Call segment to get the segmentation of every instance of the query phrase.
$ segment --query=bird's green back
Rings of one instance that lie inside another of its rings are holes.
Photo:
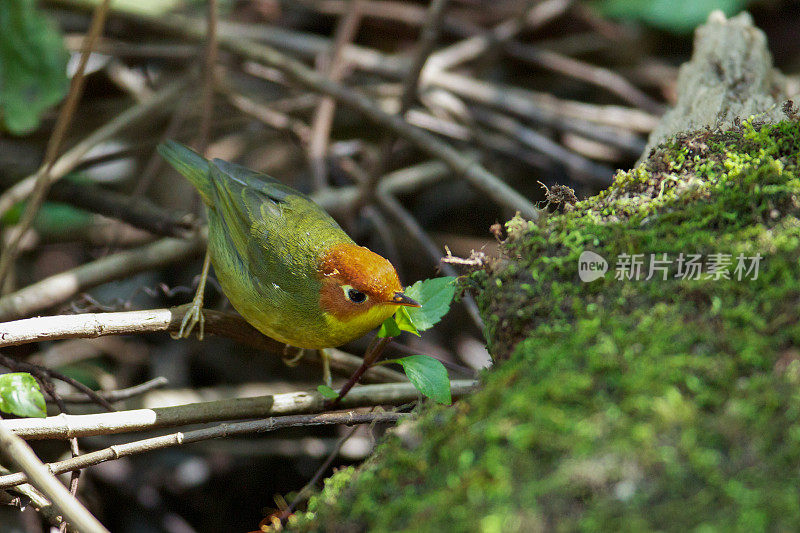
[[[299,345],[293,337],[301,327],[309,332],[322,331],[324,326],[319,307],[320,283],[318,269],[320,257],[334,245],[353,242],[331,217],[307,196],[269,176],[216,158],[210,162],[179,143],[169,141],[159,147],[159,152],[196,187],[208,207],[209,229],[209,249],[217,278],[234,307],[252,324],[265,333],[284,342]]]

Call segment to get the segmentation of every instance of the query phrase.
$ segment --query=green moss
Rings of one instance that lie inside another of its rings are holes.
[[[504,254],[490,269],[473,274],[491,353],[499,363],[483,376],[484,389],[451,408],[429,406],[415,423],[402,426],[361,469],[345,474],[351,481],[326,488],[291,524],[296,530],[445,531],[643,531],[656,529],[722,531],[792,531],[800,529],[800,349],[800,218],[800,123],[785,122],[767,127],[746,123],[734,131],[686,134],[653,151],[646,165],[617,175],[611,189],[533,224],[516,219],[509,224]],[[675,259],[681,254],[700,254],[706,267],[710,258],[729,259],[728,276],[675,279]],[[584,284],[578,277],[578,258],[588,249],[610,261],[605,277]],[[642,280],[614,279],[620,254],[643,254]],[[735,278],[738,255],[762,256],[758,272]],[[672,259],[666,282],[660,272],[646,281],[651,255]]]

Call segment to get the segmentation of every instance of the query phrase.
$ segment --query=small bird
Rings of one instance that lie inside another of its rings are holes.
[[[202,338],[203,319],[201,308],[209,261],[213,264],[219,284],[235,309],[252,325],[267,336],[294,347],[320,349],[335,347],[362,336],[396,312],[398,306],[420,307],[417,302],[405,295],[395,269],[387,259],[355,243],[330,216],[307,196],[269,176],[220,159],[207,160],[179,142],[167,141],[158,147],[159,153],[197,188],[208,212],[208,249],[200,283],[191,308],[184,318],[178,337],[188,337],[196,323],[200,322],[198,336]]]

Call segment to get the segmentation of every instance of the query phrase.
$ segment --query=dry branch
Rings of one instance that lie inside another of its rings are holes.
[[[184,315],[190,304],[186,304],[175,308],[107,313],[91,313],[30,318],[0,324],[0,348],[35,342],[80,338],[93,338],[110,335],[123,335],[161,332],[178,333]],[[204,309],[203,313],[206,319],[205,330],[210,333],[229,338],[237,342],[276,354],[282,354],[286,345],[264,335],[254,328],[239,315]],[[361,365],[361,358],[331,347],[328,351],[331,368],[344,374],[350,374]],[[405,381],[404,375],[388,368],[377,367],[369,370],[366,377],[372,382],[392,382]],[[320,363],[319,354],[310,350],[302,360],[312,363]]]
[[[317,413],[325,411],[325,399],[318,391],[307,391],[245,398],[239,398],[148,409],[142,409],[83,415],[61,415],[39,419],[29,418],[4,421],[5,426],[19,436],[28,439],[61,439],[149,430],[162,427],[174,427],[190,424],[269,417],[273,416]],[[419,399],[419,393],[410,382],[392,384],[355,386],[338,405],[343,408],[366,407],[380,405],[400,405]],[[478,386],[472,380],[453,380],[450,385],[454,400],[472,391]]]
[[[290,427],[321,425],[354,425],[378,423],[393,423],[410,415],[399,413],[356,413],[351,411],[308,415],[300,415],[270,418],[263,420],[224,424],[192,431],[175,433],[117,445],[101,450],[84,454],[74,458],[47,464],[47,468],[55,475],[70,472],[115,459],[145,452],[212,439],[237,436],[246,434],[267,432]],[[28,478],[23,472],[0,476],[0,488],[7,488],[27,482]]]
[[[11,421],[0,421],[0,446],[5,456],[31,480],[31,484],[43,493],[63,515],[67,521],[76,529],[82,533],[108,533],[108,531],[54,476],[39,459],[27,443],[17,436],[13,434],[8,425]]]

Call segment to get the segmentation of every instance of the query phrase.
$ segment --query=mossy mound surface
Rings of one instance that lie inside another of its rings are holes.
[[[388,439],[362,468],[338,473],[291,524],[298,530],[355,531],[591,531],[684,530],[800,531],[800,218],[800,122],[790,121],[772,125],[745,124],[730,132],[704,131],[682,136],[654,151],[645,166],[617,175],[614,185],[605,192],[535,223],[512,220],[502,259],[475,275],[490,350],[499,363],[483,376],[484,389],[451,408],[432,407]],[[579,280],[579,258],[587,249],[608,260],[606,275],[588,283]],[[682,276],[694,255],[701,266],[700,276]],[[647,279],[653,258],[664,262]],[[642,260],[638,280],[633,263]]]

